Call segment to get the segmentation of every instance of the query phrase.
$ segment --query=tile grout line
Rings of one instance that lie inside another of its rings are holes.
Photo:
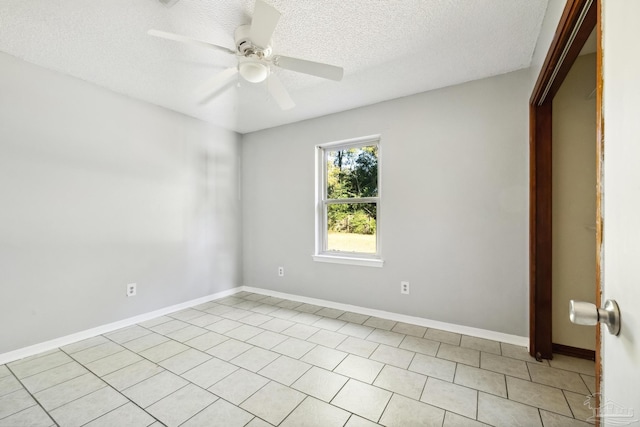
[[[37,398],[31,393],[23,383],[17,376],[13,371],[9,365],[5,365],[9,371],[12,376],[16,379],[21,386],[33,400],[36,404],[22,410],[29,409],[34,406],[39,406],[49,418],[53,423],[54,425],[58,426],[58,424],[55,420],[50,414],[41,404]],[[7,418],[16,414],[23,411],[18,411],[2,419],[7,419]]]

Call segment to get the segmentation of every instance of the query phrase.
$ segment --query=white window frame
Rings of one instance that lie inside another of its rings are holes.
[[[315,252],[313,256],[314,261],[356,265],[374,267],[382,267],[384,262],[382,258],[380,233],[381,205],[381,134],[316,145],[316,160],[315,173],[316,181],[315,200],[316,204],[315,213]],[[338,199],[327,199],[327,170],[328,152],[340,149],[346,149],[372,145],[378,145],[378,155],[377,164],[378,170],[377,197]],[[376,203],[376,254],[327,251],[327,206],[340,203]]]

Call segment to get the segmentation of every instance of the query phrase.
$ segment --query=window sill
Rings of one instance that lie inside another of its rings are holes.
[[[328,255],[312,255],[313,260],[317,262],[344,264],[379,268],[383,267],[384,262],[382,259],[364,258],[360,258],[344,256]]]

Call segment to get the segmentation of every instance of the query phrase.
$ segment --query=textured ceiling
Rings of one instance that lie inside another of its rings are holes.
[[[283,13],[272,41],[275,53],[337,65],[345,68],[345,78],[339,83],[283,70],[276,71],[297,105],[294,109],[282,112],[267,94],[265,85],[242,82],[202,106],[194,95],[194,89],[214,74],[237,63],[235,56],[147,36],[146,31],[153,28],[189,36],[234,48],[233,33],[236,27],[250,22],[254,4],[253,0],[181,0],[169,9],[159,0],[1,0],[0,5],[0,50],[38,65],[73,76],[126,95],[155,104],[243,133],[319,116],[450,85],[529,67],[548,0],[265,0]]]

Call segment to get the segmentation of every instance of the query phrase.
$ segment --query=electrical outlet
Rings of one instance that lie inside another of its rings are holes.
[[[410,285],[408,281],[401,281],[401,294],[410,294]]]
[[[284,267],[280,266],[279,268],[278,266],[278,275],[279,277],[283,277],[284,275]]]
[[[136,296],[137,294],[137,284],[135,283],[131,283],[127,285],[126,292],[127,297]]]

